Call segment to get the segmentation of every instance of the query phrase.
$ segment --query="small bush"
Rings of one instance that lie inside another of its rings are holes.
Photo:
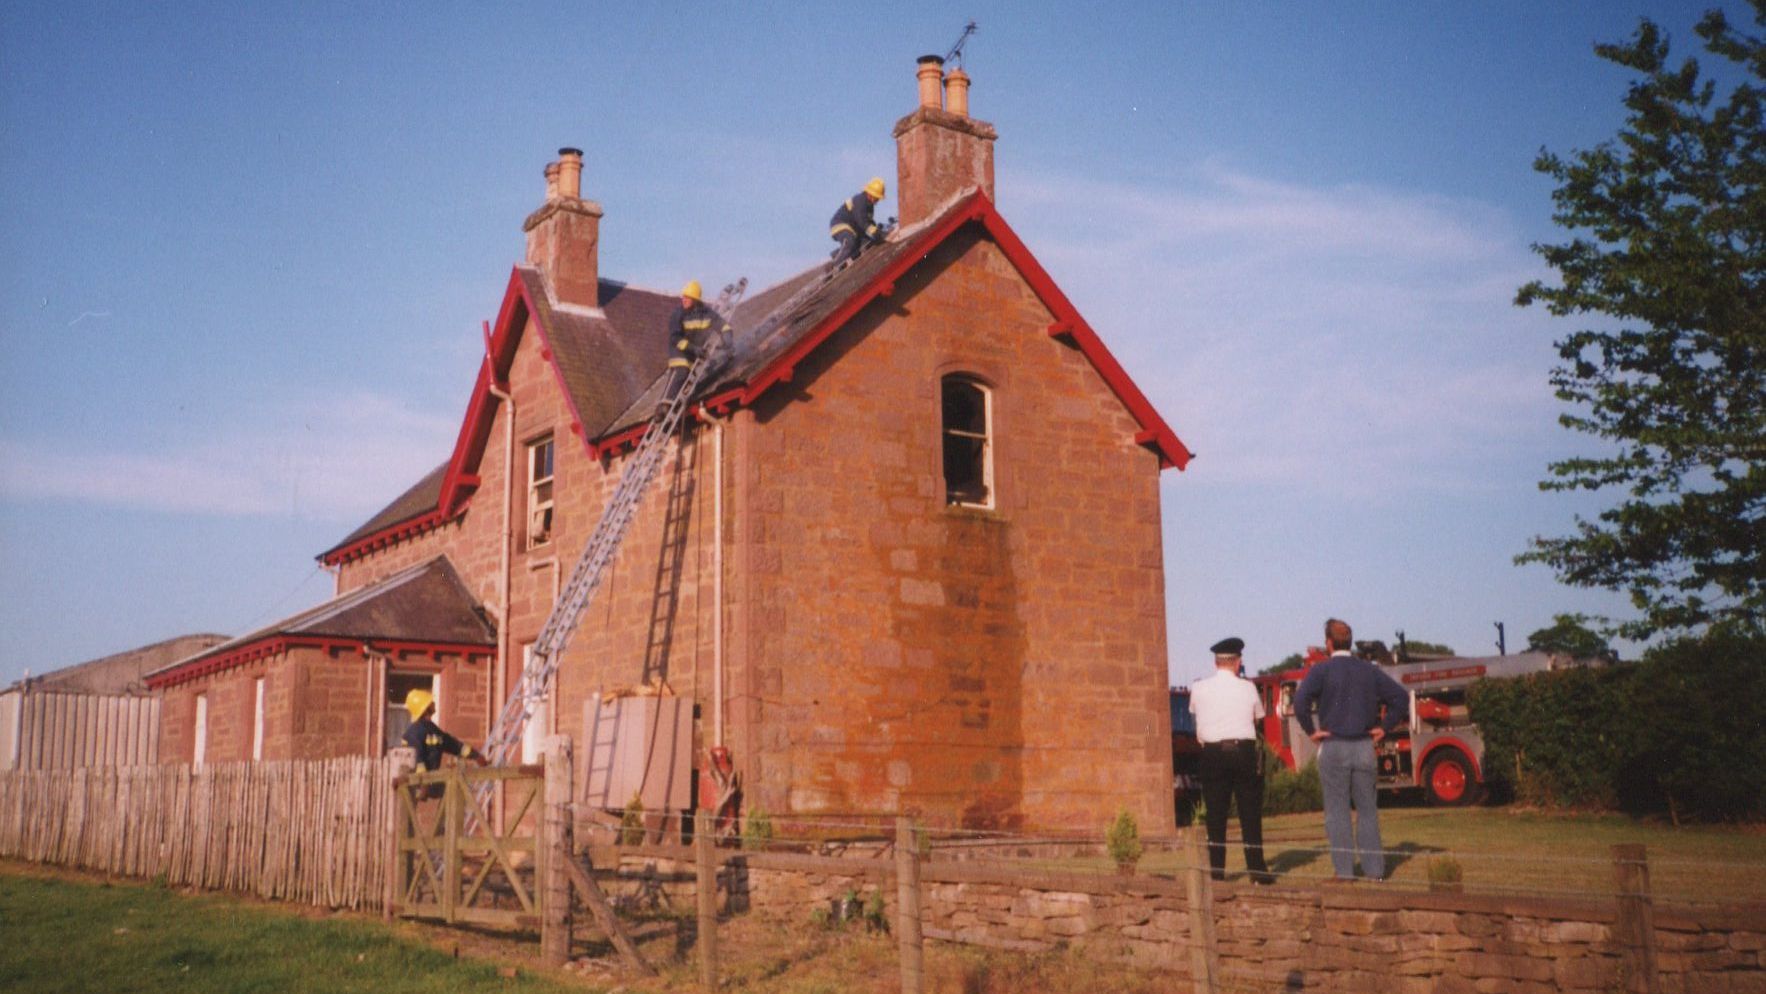
[[[774,838],[774,828],[770,815],[762,808],[757,805],[749,809],[743,820],[742,845],[743,849],[758,850],[765,849]]]
[[[869,930],[886,933],[890,930],[883,893],[880,888],[869,892],[864,904],[863,917]]]
[[[1431,889],[1440,890],[1459,890],[1463,880],[1463,869],[1456,859],[1449,855],[1442,855],[1430,858],[1427,869],[1427,876]]]
[[[1131,866],[1137,863],[1143,854],[1144,848],[1139,838],[1138,825],[1132,814],[1126,808],[1119,810],[1118,814],[1107,830],[1106,839],[1107,853],[1118,866]]]
[[[635,792],[622,812],[618,837],[619,844],[635,846],[644,844],[646,833],[645,810],[639,795]]]
[[[1274,769],[1266,772],[1263,813],[1267,815],[1322,811],[1322,791],[1316,762],[1310,761],[1298,771],[1289,770],[1270,754],[1270,758],[1274,760]]]

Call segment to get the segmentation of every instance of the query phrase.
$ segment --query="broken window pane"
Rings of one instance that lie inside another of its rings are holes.
[[[964,376],[946,376],[942,382],[943,438],[943,457],[947,504],[988,507],[992,504],[991,484],[990,394],[984,386]]]

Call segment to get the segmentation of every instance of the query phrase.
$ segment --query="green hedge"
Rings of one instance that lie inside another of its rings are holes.
[[[1270,815],[1321,811],[1322,807],[1322,794],[1316,762],[1309,762],[1297,771],[1290,771],[1266,744],[1261,747],[1265,781],[1263,812]]]
[[[1469,694],[1470,713],[1485,735],[1485,773],[1494,786],[1525,802],[1545,806],[1614,808],[1639,813],[1665,810],[1676,822],[1686,817],[1705,820],[1751,819],[1766,816],[1766,634],[1730,631],[1679,640],[1649,651],[1641,662],[1594,669],[1574,669],[1478,683]]]

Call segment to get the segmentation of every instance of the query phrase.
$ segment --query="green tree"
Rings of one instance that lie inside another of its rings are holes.
[[[1536,630],[1528,636],[1527,651],[1554,653],[1587,659],[1594,658],[1613,660],[1618,657],[1603,636],[1588,625],[1593,619],[1583,613],[1556,614],[1552,626]]]
[[[1427,656],[1457,656],[1456,651],[1451,647],[1444,644],[1406,638],[1400,644],[1400,661],[1405,661],[1412,657],[1420,655]]]
[[[1270,675],[1298,669],[1304,664],[1303,656],[1299,653],[1292,653],[1278,662],[1260,671],[1260,675]]]
[[[1641,615],[1618,630],[1633,638],[1737,620],[1757,629],[1766,613],[1766,125],[1762,119],[1766,42],[1736,30],[1721,11],[1706,12],[1696,28],[1725,83],[1703,76],[1695,58],[1671,66],[1667,35],[1645,18],[1629,43],[1595,45],[1597,56],[1637,73],[1623,102],[1630,113],[1616,139],[1562,158],[1543,150],[1534,168],[1556,180],[1554,222],[1574,235],[1569,242],[1534,247],[1559,276],[1559,286],[1536,281],[1519,288],[1517,305],[1543,304],[1553,316],[1593,319],[1556,343],[1561,362],[1551,374],[1558,398],[1573,407],[1559,422],[1610,443],[1605,452],[1554,462],[1540,488],[1550,491],[1624,491],[1618,503],[1591,521],[1578,517],[1569,537],[1535,537],[1517,562],[1545,562],[1568,584],[1627,592]],[[1766,26],[1766,0],[1750,0],[1756,24]]]

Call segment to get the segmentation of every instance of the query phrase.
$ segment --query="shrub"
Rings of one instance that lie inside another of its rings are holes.
[[[1457,891],[1461,888],[1463,880],[1463,869],[1456,859],[1449,855],[1443,855],[1430,858],[1427,869],[1427,877],[1431,890]]]
[[[1316,762],[1310,761],[1298,771],[1288,769],[1270,753],[1274,768],[1266,767],[1263,813],[1267,815],[1322,811],[1322,791]]]
[[[1138,825],[1133,815],[1125,808],[1120,810],[1108,829],[1106,835],[1106,846],[1108,854],[1118,866],[1131,866],[1139,861],[1144,849],[1139,837]]]
[[[622,812],[618,840],[620,844],[634,846],[643,844],[646,835],[645,810],[639,795],[635,792]]]
[[[743,820],[742,845],[744,849],[758,850],[765,849],[774,837],[774,828],[770,814],[757,805],[749,809]]]

